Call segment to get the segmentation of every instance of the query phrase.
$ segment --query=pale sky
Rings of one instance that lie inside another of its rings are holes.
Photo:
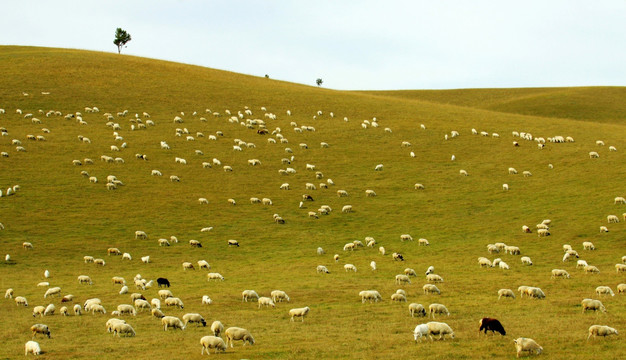
[[[118,52],[113,42],[115,29],[121,27],[133,36],[122,54],[174,61],[258,76],[268,74],[271,78],[315,86],[315,80],[322,77],[325,88],[344,90],[438,89],[504,87],[602,86],[626,86],[626,0],[411,0],[289,0],[2,0],[0,15],[0,44],[41,46]]]

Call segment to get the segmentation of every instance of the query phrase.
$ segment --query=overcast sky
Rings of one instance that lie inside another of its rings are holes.
[[[2,0],[0,15],[0,44],[56,47],[118,52],[113,40],[116,27],[126,29],[132,37],[123,54],[175,61],[259,76],[268,74],[271,78],[312,85],[321,77],[325,87],[346,90],[431,89],[502,87],[549,87],[553,86],[626,85],[626,0],[411,0],[265,0]]]

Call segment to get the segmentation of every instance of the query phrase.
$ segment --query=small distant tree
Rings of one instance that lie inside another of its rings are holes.
[[[316,81],[317,86],[321,86],[323,82],[324,81],[320,78],[317,78]]]
[[[113,42],[118,48],[118,54],[121,53],[121,49],[127,42],[131,41],[131,35],[127,32],[121,28],[117,28],[115,34],[115,38]]]

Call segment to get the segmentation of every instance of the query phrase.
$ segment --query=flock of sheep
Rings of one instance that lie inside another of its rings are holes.
[[[187,313],[181,318],[166,315],[161,308],[161,300],[167,308],[185,308],[182,299],[173,296],[170,290],[163,289],[150,302],[139,292],[130,294],[132,304],[119,304],[108,312],[114,317],[106,320],[106,330],[116,336],[135,336],[138,332],[120,316],[137,316],[144,311],[159,319],[164,331],[171,329],[185,330],[189,323],[208,325],[200,313]],[[298,170],[296,156],[290,147],[285,147],[285,157],[280,160],[282,168],[277,172],[286,179],[299,171],[310,173],[311,180],[298,185],[281,180],[278,189],[288,191],[297,187],[308,193],[293,198],[304,216],[316,220],[333,213],[333,209],[328,205],[321,205],[314,212],[304,209],[314,201],[315,191],[337,186],[315,163]],[[270,146],[289,143],[285,132],[279,127],[269,126],[278,116],[262,108],[264,119],[253,118],[252,110],[246,107],[240,111],[219,113],[207,109],[204,115],[193,113],[191,125],[209,123],[205,116],[222,120],[225,114],[229,124],[241,126],[251,130],[250,134]],[[150,127],[163,125],[165,121],[153,120],[147,112],[130,117],[128,111],[101,114],[102,124],[113,131],[111,154],[102,154],[99,158],[103,163],[124,165],[127,161],[122,156],[132,144],[124,139],[124,131],[150,131]],[[184,126],[189,117],[182,113],[174,117],[174,139],[160,140],[159,150],[150,154],[136,153],[133,157],[138,161],[147,161],[168,154],[178,141],[194,142],[206,137],[209,141],[224,142],[225,134],[220,129],[207,136],[201,131],[190,131]],[[201,354],[210,350],[224,351],[237,340],[254,346],[255,340],[248,329],[236,327],[225,328],[220,321],[216,320],[209,326],[214,334],[200,338]],[[37,285],[47,288],[42,298],[58,296],[61,304],[74,304],[72,308],[75,317],[90,312],[94,314],[107,314],[107,310],[99,298],[88,298],[83,304],[75,303],[75,296],[70,294],[62,295],[62,289],[46,281]],[[454,332],[448,323],[433,321],[418,325],[413,329],[414,341],[424,337],[444,339],[446,335],[454,340]],[[269,296],[260,296],[253,290],[243,290],[242,302],[256,300],[259,307],[275,307],[277,303],[291,300],[283,290],[273,290]],[[518,147],[522,141],[536,141],[538,150],[544,151],[547,143],[561,143],[574,142],[572,137],[557,136],[546,139],[524,132],[512,131],[513,146]],[[527,256],[523,256],[523,247],[511,246],[501,243],[487,244],[488,254],[505,254],[512,262],[517,255],[522,266],[533,266],[533,261]],[[225,172],[235,172],[241,164],[224,164],[217,158],[207,161],[195,161],[171,156],[177,166],[200,166],[207,171],[219,167]],[[408,306],[410,317],[419,316],[451,315],[444,304],[432,303],[427,307],[412,302]],[[564,248],[563,265],[577,257],[577,267],[590,275],[601,272],[596,266],[588,264],[572,246],[565,244]],[[435,274],[432,266],[426,270],[423,293],[427,295],[440,295],[442,290],[434,284],[444,284],[443,276]],[[518,358],[524,351],[540,354],[543,350],[533,339],[522,337],[514,340]],[[56,111],[40,112],[41,117],[62,117],[81,126],[89,125],[81,112],[66,114]],[[347,242],[342,249],[345,253],[374,248],[377,242],[373,237],[365,237],[365,244],[359,240]],[[481,255],[477,260],[481,268],[498,268],[506,271],[516,267],[498,258],[492,260]],[[406,267],[402,273],[388,278],[398,285],[410,285],[418,276],[416,270]],[[618,335],[617,329],[603,325],[593,325],[588,330],[588,337]],[[546,295],[541,288],[533,286],[519,286],[520,297],[545,299]],[[480,320],[480,331],[493,330],[505,335],[504,329],[498,320],[487,318]],[[370,289],[359,292],[362,303],[380,303],[383,298],[377,290]],[[56,306],[51,303],[46,306],[33,306],[32,316],[44,318],[55,314]],[[235,138],[231,149],[236,152],[252,151],[258,146],[252,142]],[[599,300],[582,299],[582,311],[608,311]],[[150,291],[155,281],[143,279],[138,273],[131,286],[142,292]],[[107,175],[104,189],[118,191],[127,184],[113,175]],[[288,310],[290,321],[300,318],[302,322],[312,309],[308,306]],[[534,229],[539,238],[552,236],[550,220],[544,220]],[[95,163],[91,158],[69,159],[67,163],[82,170]],[[32,337],[42,334],[50,338],[51,332],[47,325],[38,323],[31,327]],[[24,296],[16,296],[11,288],[5,291],[5,298],[14,300],[18,306],[30,306]],[[315,127],[290,121],[295,134],[316,131]],[[109,247],[106,256],[121,256],[122,260],[132,261],[132,254]],[[112,262],[86,255],[82,260],[86,263],[110,267]],[[157,239],[155,247],[175,246],[179,239],[174,237]],[[392,302],[407,302],[407,292],[399,289],[389,296]],[[27,341],[24,353],[41,354],[41,348],[36,341]],[[273,206],[271,198],[254,196],[249,199],[250,204]],[[609,232],[608,226],[620,223],[620,217],[611,214],[607,216],[607,225],[599,227],[601,232]],[[119,294],[127,294],[130,290],[123,277],[117,276],[112,279],[113,284],[122,285]],[[570,279],[571,275],[567,270],[554,268],[550,278]],[[87,179],[89,184],[98,184],[102,181],[86,170],[76,172]],[[17,138],[10,141],[16,152],[27,152],[28,148]],[[334,192],[340,200],[346,201],[355,195],[342,188]],[[504,287],[497,292],[498,298],[515,298],[515,292]],[[366,129],[379,127],[379,121],[374,118],[362,122],[359,127]],[[262,167],[270,160],[250,158],[245,166]],[[89,275],[77,274],[78,284],[89,286],[94,283]],[[595,288],[598,295],[615,295],[611,287],[604,285]],[[472,129],[471,134],[500,139],[499,134]],[[83,109],[95,122],[100,111],[96,106]],[[626,255],[614,266],[618,273],[626,273]],[[23,118],[38,126],[43,122],[32,113],[26,113]],[[14,195],[21,187],[15,185],[0,193],[0,197]],[[135,231],[135,240],[155,240],[143,231]],[[43,135],[26,134],[26,141],[47,141]],[[402,253],[392,252],[390,261],[399,262],[406,261]],[[80,134],[76,137],[82,146],[90,146],[92,140]],[[206,280],[226,280],[220,273],[209,272]],[[582,242],[582,251],[593,251],[597,248],[592,242]],[[330,274],[328,263],[316,266],[317,273]],[[351,204],[342,204],[341,213],[347,216],[354,210]],[[398,242],[415,242],[411,234],[400,234]],[[168,179],[174,184],[188,180],[172,173]],[[285,224],[287,220],[278,214],[273,214],[273,222],[279,225]],[[461,136],[457,130],[444,135],[445,142]],[[36,245],[26,241],[22,245],[24,251],[36,251]],[[358,272],[355,264],[347,263],[343,265],[345,272]],[[197,268],[209,270],[211,265],[205,260],[198,260]],[[164,169],[152,169],[146,176],[163,176]],[[192,201],[202,206],[211,204],[206,196]],[[432,241],[418,237],[417,246],[430,246]],[[71,315],[68,306],[62,306],[58,312],[65,317]],[[194,248],[202,248],[202,242],[191,238],[189,245]],[[192,262],[184,262],[182,271],[197,269]],[[374,198],[378,195],[373,189],[365,189],[364,196]],[[213,303],[208,295],[203,295],[200,302],[203,306]],[[614,198],[614,205],[626,204],[626,198],[619,196]],[[626,283],[615,286],[619,295],[626,292]],[[171,285],[166,278],[158,278],[158,287]],[[224,246],[240,247],[239,241],[231,239]],[[377,256],[385,256],[388,250],[379,245]],[[424,191],[426,186],[417,182],[414,186],[415,191]],[[342,257],[338,250],[331,259],[337,264]],[[229,198],[223,200],[233,206],[238,206],[237,199]],[[384,164],[372,166],[373,171],[384,172]],[[524,224],[521,232],[531,234],[534,230]],[[370,262],[370,271],[378,271],[376,260]],[[509,167],[508,174],[513,177],[519,173],[515,168]],[[150,255],[141,256],[142,263],[150,264]],[[2,136],[10,136],[11,130],[1,127]],[[203,149],[195,149],[193,156],[204,156]],[[304,152],[310,145],[300,142],[298,148]],[[326,251],[320,247],[316,250],[319,256],[325,257]],[[399,145],[408,149],[413,145],[406,140]],[[601,156],[595,151],[591,151],[588,156],[593,159]],[[470,176],[470,172],[460,168],[459,175]],[[319,111],[313,116],[314,120],[327,114]],[[327,142],[320,141],[320,148],[331,148]],[[531,177],[533,173],[524,169],[523,177]],[[510,191],[509,183],[503,183],[502,190]],[[213,227],[205,227],[200,232],[209,232]],[[41,132],[47,134],[51,131],[44,127]],[[391,128],[385,128],[384,133],[392,133]],[[2,151],[2,157],[10,156],[8,152]],[[604,142],[597,141],[596,146],[604,146]],[[8,253],[4,259],[8,262],[11,258]],[[618,151],[613,145],[608,151]],[[456,161],[456,155],[451,155],[451,161]],[[415,157],[415,152],[410,152],[409,157]],[[18,109],[15,114],[22,115],[22,111]],[[626,212],[621,216],[626,221]],[[0,115],[6,112],[0,108]],[[419,128],[427,130],[423,124]]]

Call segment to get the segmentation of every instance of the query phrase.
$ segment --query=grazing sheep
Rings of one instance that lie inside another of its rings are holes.
[[[224,331],[224,327],[222,323],[219,321],[217,320],[213,322],[211,326],[211,331],[213,331],[215,337],[216,336],[220,336],[220,334]]]
[[[208,356],[211,348],[215,349],[215,354],[219,351],[225,352],[227,348],[226,344],[221,337],[213,336],[205,336],[200,339],[200,343],[202,347],[201,352],[202,356],[205,350],[206,350]]]
[[[499,300],[503,297],[510,297],[514,299],[516,298],[515,295],[511,289],[502,289],[498,290],[498,300]]]
[[[185,308],[184,307],[182,300],[176,297],[169,297],[164,300],[166,306],[170,306],[177,307],[181,309]]]
[[[428,335],[432,342],[433,340],[433,335],[439,335],[439,340],[444,340],[445,335],[449,335],[451,339],[454,339],[454,333],[450,326],[445,323],[437,322],[429,322],[426,324],[428,327]]]
[[[459,171],[460,175],[467,176],[468,176],[468,172],[467,171],[462,169],[462,170]]]
[[[49,304],[45,309],[43,315],[44,316],[50,316],[54,315],[54,314],[56,310],[56,306],[55,308],[54,304]]]
[[[152,298],[150,303],[152,307],[156,308],[157,309],[161,309],[161,303],[160,299],[154,298]]]
[[[524,289],[524,293],[529,297],[540,299],[545,299],[545,295],[541,288],[535,287],[527,287]]]
[[[589,157],[592,158],[599,158],[599,154],[597,152],[593,151],[591,152],[589,152]]]
[[[196,313],[188,313],[184,315],[183,314],[183,318],[184,326],[186,327],[188,323],[195,323],[202,324],[205,328],[206,326],[206,322],[205,320],[200,314]]]
[[[521,257],[521,262],[526,265],[530,265],[529,266],[533,265],[532,260],[527,256],[523,256],[525,257]]]
[[[51,334],[49,329],[47,325],[43,324],[34,324],[30,329],[32,332],[32,336],[33,340],[35,338],[37,333],[45,335],[49,338],[50,338]]]
[[[402,254],[394,252],[392,255],[393,260],[396,261],[404,261],[404,258]]]
[[[433,284],[425,284],[423,287],[424,294],[435,294],[440,295],[441,293],[441,291]]]
[[[159,309],[157,308],[153,308],[151,311],[152,316],[153,316],[160,319],[161,318],[163,318],[165,316],[163,312]]]
[[[412,303],[408,306],[411,317],[414,317],[416,314],[418,317],[422,317],[426,316],[426,311],[422,304],[414,303]]]
[[[620,283],[622,284],[618,284],[617,287],[618,293],[626,293],[626,284]]]
[[[375,290],[365,290],[358,293],[361,298],[363,303],[367,302],[365,301],[372,302],[377,302],[382,300],[382,298],[379,292]]]
[[[608,228],[605,226],[600,226],[600,232],[609,232]]]
[[[346,264],[345,263],[344,268],[346,272],[350,271],[357,272],[357,269],[355,265],[351,264]]]
[[[242,302],[249,302],[247,301],[253,298],[258,301],[259,297],[259,295],[253,290],[244,290],[242,293]]]
[[[414,186],[414,189],[417,190],[423,190],[425,189],[424,185],[420,183],[416,183]]]
[[[583,268],[586,274],[587,273],[600,273],[599,269],[595,266],[591,265],[588,265]]]
[[[79,284],[85,284],[92,285],[93,283],[90,277],[86,275],[80,275],[79,277],[78,275],[78,280]]]
[[[173,295],[171,291],[166,289],[162,289],[164,290],[159,290],[158,293],[159,297],[163,300],[170,297],[173,297]]]
[[[430,305],[429,306],[429,317],[430,315],[433,319],[435,318],[435,314],[444,314],[448,316],[450,315],[449,311],[448,310],[445,306],[441,304],[434,303]]]
[[[488,259],[484,257],[479,257],[478,260],[479,266],[482,267],[491,267],[493,266],[491,261]]]
[[[42,352],[40,346],[37,342],[33,341],[27,341],[25,345],[25,356],[26,356],[30,353],[32,353],[34,355],[40,355]]]
[[[586,311],[590,310],[597,311],[599,310],[605,313],[607,312],[606,308],[605,307],[602,303],[602,302],[598,300],[588,299],[583,299],[581,303],[582,307],[582,311],[583,315]]]
[[[214,280],[218,280],[223,281],[226,279],[219,273],[208,273],[207,276],[207,280],[209,281]]]
[[[426,280],[429,282],[442,282],[444,281],[442,277],[440,275],[434,274],[431,273],[431,274],[426,275]]]
[[[18,296],[14,298],[14,300],[17,306],[23,306],[27,307],[28,305],[28,303],[25,297],[21,296]]]
[[[403,274],[399,274],[395,276],[395,283],[398,284],[411,284],[411,282],[408,276]]]
[[[385,252],[385,248],[382,246],[380,246],[379,249],[379,253],[384,256],[386,251]]]
[[[624,272],[626,272],[626,264],[615,264],[615,268],[617,273]]]
[[[141,256],[141,261],[144,263],[150,263],[150,256],[143,256],[142,258]]]
[[[191,247],[202,248],[202,244],[197,240],[192,240],[194,239],[190,240],[189,239],[189,244]]]
[[[136,316],[136,310],[134,306],[127,304],[121,304],[117,306],[117,310],[119,314],[119,315],[123,315],[127,314],[129,315]]]
[[[413,241],[413,239],[411,235],[407,234],[403,234],[400,236],[400,240],[403,241]]]
[[[81,315],[82,311],[81,305],[79,304],[75,304],[73,308],[74,314],[77,316]]]
[[[197,260],[198,267],[201,269],[210,269],[210,267],[209,263],[205,260],[199,260],[198,262]],[[158,279],[157,280],[158,282]]]
[[[295,317],[299,317],[302,318],[302,322],[304,321],[304,317],[309,313],[310,309],[308,306],[307,307],[301,308],[295,308],[290,310],[289,313],[289,314],[291,317],[290,321],[292,321],[293,322]]]
[[[143,231],[136,231],[135,234],[135,239],[148,239],[148,238],[147,234]]]
[[[5,299],[12,299],[14,294],[14,290],[11,288],[10,288],[6,290],[5,295]]]
[[[56,295],[60,297],[61,295],[61,288],[59,287],[54,287],[47,290],[44,295],[44,298],[46,298],[49,296],[51,296]]]
[[[383,164],[379,164],[375,166],[375,171],[382,171],[383,169]]]
[[[342,207],[342,213],[349,213],[353,211],[351,205],[346,205]]]
[[[111,328],[115,337],[116,334],[119,338],[123,333],[125,336],[129,336],[132,337],[136,335],[135,331],[130,324],[118,322],[116,322],[112,324]]]
[[[497,319],[493,318],[482,318],[479,322],[480,326],[479,331],[480,332],[484,330],[484,333],[487,334],[487,331],[491,330],[494,335],[496,331],[500,333],[502,336],[506,336],[506,331],[504,329],[502,325]]]
[[[420,324],[415,327],[415,328],[413,332],[415,342],[417,342],[419,337],[420,338],[425,338],[429,333],[429,329],[427,324]]]
[[[278,290],[273,290],[270,294],[272,299],[275,303],[285,301],[290,302],[290,298],[289,297],[284,291]]]
[[[517,357],[519,358],[523,351],[528,351],[531,355],[534,351],[538,356],[544,349],[533,340],[534,339],[521,337],[514,340],[517,352]]]
[[[161,318],[161,322],[164,327],[164,331],[167,331],[168,327],[170,328],[177,329],[185,330],[185,326],[182,321],[178,318],[173,316],[163,316],[165,317]]]
[[[45,307],[43,306],[35,306],[33,309],[32,316],[35,317],[38,315],[41,317],[45,316],[44,315]]]
[[[33,247],[32,243],[28,242],[23,242],[22,245],[24,249],[28,250],[32,250],[33,248]]]
[[[615,295],[611,288],[607,286],[598,286],[595,291],[597,295],[608,295],[615,296]]]
[[[537,231],[538,237],[545,237],[550,236],[550,234],[549,230],[545,229],[538,229]]]
[[[612,335],[618,335],[618,331],[612,327],[600,325],[592,325],[589,329],[589,334],[587,339],[588,341],[591,336],[595,337],[600,336],[604,337]]]
[[[593,243],[589,242],[583,242],[583,246],[584,250],[595,250],[595,247]]]
[[[267,297],[258,297],[258,306],[259,310],[262,306],[271,307],[275,307],[275,304],[271,298]]]
[[[551,278],[553,279],[558,277],[562,277],[568,279],[570,278],[570,274],[565,270],[559,269],[553,269],[551,273],[552,273]]]
[[[247,329],[236,327],[229,327],[225,332],[226,339],[226,343],[229,344],[231,348],[233,348],[233,344],[235,340],[243,340],[243,346],[245,346],[247,342],[251,345],[255,345],[255,341],[251,334]]]
[[[192,269],[190,270],[195,270],[195,269],[192,263],[190,262],[183,262],[182,264],[183,270]]]

